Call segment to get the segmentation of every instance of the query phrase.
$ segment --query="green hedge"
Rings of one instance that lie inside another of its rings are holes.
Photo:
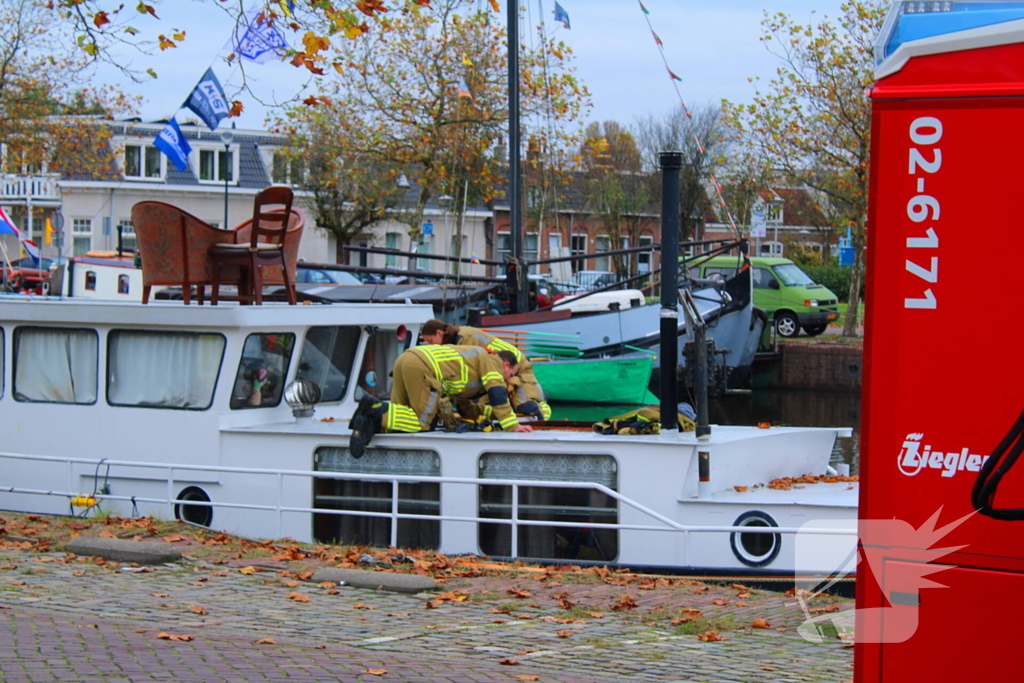
[[[841,266],[835,263],[827,264],[810,264],[802,265],[801,269],[813,280],[817,283],[823,285],[836,294],[840,302],[847,302],[848,299],[852,266]],[[864,295],[864,284],[862,279],[860,295],[862,299]]]

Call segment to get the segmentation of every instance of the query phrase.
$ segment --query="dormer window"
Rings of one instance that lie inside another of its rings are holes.
[[[221,183],[227,182],[232,184],[236,184],[237,168],[237,156],[234,150],[225,151],[224,149],[200,149],[198,153],[199,161],[199,178],[200,182]]]
[[[145,144],[126,144],[124,148],[123,169],[125,179],[158,180],[163,179],[163,163],[161,151],[153,146]]]

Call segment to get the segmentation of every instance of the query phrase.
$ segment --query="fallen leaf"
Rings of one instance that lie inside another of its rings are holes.
[[[531,593],[524,589],[511,588],[506,591],[507,593],[519,598],[525,598],[534,597]]]
[[[375,610],[376,608],[372,606],[361,603],[356,603],[358,604],[353,605],[353,608],[359,610]]]
[[[84,576],[84,572],[82,571],[78,571],[72,573],[73,576],[78,577]]]
[[[741,600],[735,603],[735,606],[740,607],[745,607],[749,604]]]
[[[531,681],[538,681],[541,679],[535,675],[530,675],[520,674],[513,677],[520,680]]]
[[[337,587],[338,583],[331,581],[324,581],[318,584],[320,588],[328,589]]]
[[[304,603],[308,603],[310,600],[310,596],[297,592],[293,592],[286,595],[285,598],[297,602]]]
[[[293,588],[298,586],[299,582],[291,580],[287,580],[283,581],[281,581],[282,586]]]
[[[588,612],[587,614],[593,618],[598,619],[603,618],[604,614],[600,612]]]
[[[251,575],[257,573],[258,569],[252,566],[248,566],[238,569],[239,573],[246,575]]]
[[[532,653],[539,652],[540,650],[532,648],[525,648],[516,653],[518,657],[519,656]]]
[[[511,659],[505,658],[507,659],[503,659],[499,660],[499,664],[504,665],[518,665],[519,662],[515,659]]]
[[[556,632],[557,636],[561,638],[566,638],[571,637],[575,634],[570,630],[560,630]]]
[[[196,605],[191,605],[191,603],[188,607],[189,610],[194,613],[199,615],[203,615],[207,614],[207,613],[204,607]]]
[[[385,675],[389,672],[385,669],[367,669],[360,672],[364,674],[369,674],[377,676]]]
[[[720,636],[718,631],[712,630],[708,630],[702,634],[698,635],[698,640],[705,642],[716,642],[723,641],[727,640],[727,638]]]
[[[84,628],[98,629],[98,625],[94,624],[81,624],[77,626]]]
[[[326,646],[324,645],[317,645],[316,644],[315,649],[326,649]]]
[[[164,540],[171,543],[178,542],[186,540],[185,538],[177,534],[175,534],[165,538]]]
[[[271,645],[276,645],[276,640],[271,637],[266,637],[255,641],[255,644],[262,645],[266,644]]]
[[[728,605],[730,601],[730,599],[714,599],[713,598],[712,603],[719,606]]]
[[[150,595],[153,597],[160,598],[164,598],[169,597],[169,594],[165,593],[151,593]]]
[[[399,613],[395,612],[397,613],[389,613],[385,616],[392,617],[407,617],[411,615],[408,613]]]
[[[333,589],[328,589],[325,594],[332,595],[336,595],[340,593],[339,589],[335,589],[331,588]]]
[[[616,611],[631,610],[637,606],[635,599],[632,595],[624,594],[620,598],[618,603],[612,606],[612,609]]]
[[[787,629],[783,627],[779,627],[775,629],[775,630],[779,632],[785,632]]]
[[[182,641],[186,642],[194,640],[194,636],[189,635],[185,635],[169,634],[165,632],[161,632],[156,635],[156,638],[161,639],[175,641]]]
[[[737,485],[733,488],[738,492],[745,492],[749,489],[748,488],[747,486],[741,486]]]
[[[27,584],[23,581],[13,581],[15,582],[11,582],[11,585],[18,586],[24,586]]]
[[[758,618],[753,621],[752,626],[753,628],[766,629],[771,628],[769,623],[768,623],[767,619],[763,618]]]

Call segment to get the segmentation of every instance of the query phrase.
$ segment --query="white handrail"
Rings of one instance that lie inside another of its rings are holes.
[[[152,463],[133,461],[0,453],[0,458],[109,467],[119,466],[167,470],[168,494],[167,499],[132,496],[100,495],[101,499],[137,503],[166,504],[170,517],[174,505],[276,511],[280,537],[282,513],[337,514],[341,515],[391,518],[391,546],[397,542],[397,524],[399,519],[413,519],[435,521],[451,521],[511,525],[512,557],[517,557],[517,526],[552,526],[551,520],[519,520],[518,487],[589,489],[600,492],[633,509],[662,523],[664,527],[632,524],[558,521],[557,526],[577,528],[656,531],[673,531],[707,533],[746,533],[834,535],[856,535],[857,529],[705,525],[689,525],[681,524],[601,484],[593,482],[469,478],[426,475],[395,475],[180,464]],[[398,513],[398,488],[400,483],[443,483],[509,486],[513,488],[511,515],[509,519]],[[376,512],[283,506],[283,480],[285,476],[327,479],[389,482],[392,490],[391,512]],[[271,475],[277,479],[277,503],[272,505],[178,500],[173,498],[174,471],[192,471]],[[73,498],[82,492],[32,489],[0,485],[0,492]]]

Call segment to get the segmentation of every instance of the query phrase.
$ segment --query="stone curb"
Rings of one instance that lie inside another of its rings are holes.
[[[177,562],[181,560],[181,554],[179,550],[164,542],[156,542],[136,541],[93,536],[79,536],[70,540],[66,546],[66,550],[77,555],[99,557],[120,562],[131,562],[141,564],[152,565]]]
[[[434,579],[414,574],[404,574],[335,568],[325,568],[317,571],[312,577],[312,581],[317,583],[327,581],[341,583],[358,588],[365,588],[407,593],[417,593],[436,590],[437,584]]]

